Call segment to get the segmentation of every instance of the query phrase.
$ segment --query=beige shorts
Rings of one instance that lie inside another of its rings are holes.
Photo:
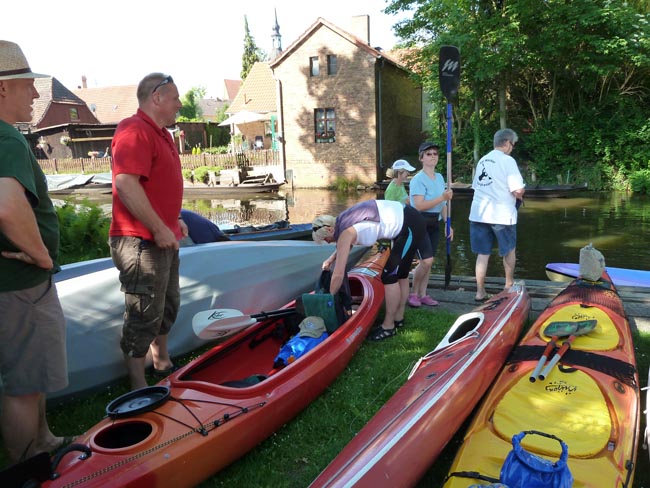
[[[34,287],[22,290],[0,293],[0,309],[2,313],[0,320],[0,372],[2,379],[4,393],[11,396],[20,396],[35,393],[48,393],[63,389],[68,385],[65,334],[65,320],[56,289],[51,279]]]

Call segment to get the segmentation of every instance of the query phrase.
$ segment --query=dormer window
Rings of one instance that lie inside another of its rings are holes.
[[[77,108],[73,108],[70,108],[70,120],[72,121],[79,120],[78,112]]]

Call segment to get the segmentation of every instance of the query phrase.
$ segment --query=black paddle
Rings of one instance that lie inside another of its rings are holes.
[[[452,158],[451,153],[452,149],[451,145],[452,141],[451,132],[452,102],[457,95],[460,82],[460,56],[459,49],[454,46],[442,46],[440,51],[439,62],[439,81],[441,90],[447,101],[447,189],[451,189],[452,177],[451,166]],[[450,283],[452,270],[451,255],[451,201],[447,201],[446,244],[447,258],[445,270],[445,290]]]

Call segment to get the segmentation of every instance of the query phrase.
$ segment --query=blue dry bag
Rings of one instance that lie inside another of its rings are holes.
[[[567,445],[559,438],[550,434],[532,430],[521,432],[512,437],[513,449],[508,455],[501,469],[500,480],[510,488],[571,488],[573,484],[573,478],[567,464],[568,454]],[[560,443],[562,451],[559,459],[553,462],[526,451],[521,445],[521,441],[526,434],[539,435],[553,439]]]

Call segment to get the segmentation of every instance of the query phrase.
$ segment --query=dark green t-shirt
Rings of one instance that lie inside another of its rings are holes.
[[[59,245],[59,227],[57,215],[47,191],[47,182],[44,174],[37,162],[24,137],[16,128],[0,120],[0,177],[12,177],[19,181],[25,189],[25,195],[33,209],[42,238],[55,264],[54,270],[59,270],[57,261]],[[29,288],[37,285],[48,279],[52,272],[19,260],[3,258],[0,254],[0,292],[13,291]],[[0,250],[18,251],[14,244],[0,231]]]

